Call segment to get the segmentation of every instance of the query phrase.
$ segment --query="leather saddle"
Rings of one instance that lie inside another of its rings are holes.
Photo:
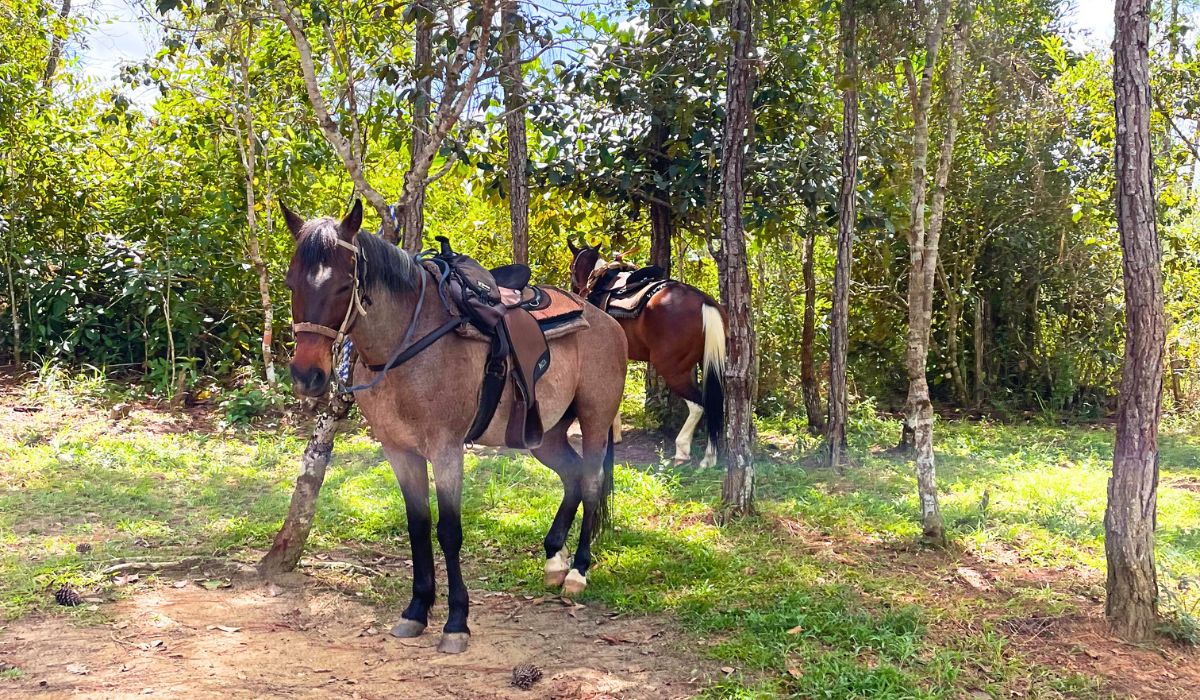
[[[542,443],[543,429],[536,394],[537,383],[551,365],[551,354],[545,335],[551,329],[575,322],[587,323],[582,318],[582,303],[575,297],[555,288],[529,286],[530,270],[527,265],[513,264],[487,270],[471,257],[453,252],[446,237],[438,236],[442,250],[431,259],[438,265],[445,265],[448,272],[444,288],[451,304],[489,344],[478,408],[465,441],[472,442],[480,437],[492,421],[507,382],[514,387],[514,397],[505,434],[505,445],[518,449],[536,448]]]
[[[642,311],[650,298],[670,284],[665,270],[661,267],[652,265],[640,268],[635,268],[627,263],[615,263],[597,278],[588,296],[588,301],[604,310],[612,316],[620,318],[636,318]]]

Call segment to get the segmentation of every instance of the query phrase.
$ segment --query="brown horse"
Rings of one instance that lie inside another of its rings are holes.
[[[627,338],[630,360],[647,361],[663,378],[671,390],[686,401],[690,412],[675,441],[675,464],[690,462],[692,438],[703,413],[707,416],[708,444],[700,468],[716,465],[716,448],[724,428],[722,384],[726,352],[725,313],[720,304],[701,290],[681,282],[672,281],[651,297],[637,318],[617,318]],[[574,256],[571,266],[572,292],[585,296],[592,292],[591,285],[598,279],[596,274],[608,265],[595,247],[584,245],[581,249],[568,241],[568,245]],[[698,385],[696,375],[698,366],[703,377],[703,386]]]
[[[362,207],[359,202],[342,222],[327,218],[305,221],[284,207],[285,220],[297,243],[287,275],[297,347],[290,368],[296,391],[305,396],[324,396],[333,370],[331,339],[340,344],[342,335],[350,337],[359,356],[352,371],[354,383],[379,382],[356,394],[357,403],[391,464],[404,496],[413,560],[412,599],[392,635],[412,638],[424,632],[435,593],[427,460],[432,463],[438,503],[437,537],[444,554],[449,587],[449,613],[438,650],[454,654],[467,649],[469,600],[459,561],[462,536],[460,508],[465,441],[476,410],[489,345],[452,333],[436,336],[450,321],[449,309],[440,302],[438,280],[431,270],[400,249],[361,229]],[[613,453],[609,431],[621,399],[626,369],[626,342],[615,320],[585,304],[586,329],[549,341],[552,362],[537,387],[545,438],[531,454],[560,475],[565,494],[545,540],[545,581],[548,586],[563,586],[564,595],[576,596],[586,587],[592,537],[604,526],[612,484]],[[508,382],[495,417],[477,443],[504,446],[506,417],[514,399]],[[437,339],[403,364],[378,377],[368,366],[387,361],[400,346],[415,347],[431,336]],[[573,564],[568,563],[565,541],[581,502],[584,514]],[[568,442],[567,429],[577,417],[582,431],[582,456]]]

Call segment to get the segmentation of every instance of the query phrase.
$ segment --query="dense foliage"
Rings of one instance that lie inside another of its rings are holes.
[[[9,0],[0,10],[0,228],[3,239],[0,345],[6,358],[140,371],[162,391],[257,364],[263,312],[248,246],[245,149],[252,139],[258,157],[251,180],[275,318],[275,350],[286,353],[289,317],[281,274],[292,241],[274,213],[280,200],[309,215],[338,213],[354,194],[350,179],[320,133],[305,95],[292,42],[268,3],[257,2],[161,2],[143,11],[160,23],[161,51],[123,70],[118,84],[89,82],[72,59],[86,40],[92,22],[42,0]],[[1113,128],[1109,57],[1104,50],[1080,51],[1066,35],[1064,1],[978,2],[965,61],[967,79],[950,187],[936,300],[930,378],[939,404],[1100,414],[1110,407],[1121,350],[1120,253],[1113,213]],[[673,274],[715,292],[717,275],[708,250],[715,234],[727,30],[719,4],[659,0],[652,3],[522,6],[526,81],[530,88],[531,258],[537,278],[565,285],[568,236],[623,249],[649,250],[649,205],[669,206],[675,223]],[[817,366],[822,360],[836,208],[840,121],[836,5],[814,0],[778,0],[758,4],[759,59],[747,215],[760,349],[760,411],[799,410],[803,237],[816,233]],[[876,0],[862,4],[860,216],[851,304],[849,373],[853,393],[896,408],[903,401],[910,115],[902,57],[921,63],[908,1]],[[1200,360],[1200,244],[1195,205],[1196,34],[1176,1],[1157,15],[1152,58],[1158,109],[1153,123],[1169,314],[1169,394],[1176,407],[1191,405]],[[407,156],[413,19],[403,2],[308,2],[302,13],[334,60],[320,71],[323,89],[346,134],[357,141],[373,186],[394,199],[400,191]],[[450,235],[459,247],[497,264],[508,255],[505,141],[495,80],[487,80],[442,149],[427,201],[426,236]],[[56,37],[65,40],[64,61],[47,76]],[[932,141],[944,127],[934,99]],[[442,61],[454,45],[438,39],[434,51]],[[249,112],[256,127],[247,135],[241,120]],[[238,70],[246,56],[248,84]]]

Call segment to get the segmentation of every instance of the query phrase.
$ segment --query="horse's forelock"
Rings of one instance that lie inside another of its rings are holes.
[[[333,261],[333,255],[337,248],[337,220],[326,217],[307,221],[301,231],[301,236],[297,248],[297,255],[304,269],[310,269],[329,264]]]

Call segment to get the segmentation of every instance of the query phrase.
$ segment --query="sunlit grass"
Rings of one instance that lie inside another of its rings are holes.
[[[809,438],[779,439],[760,469],[759,516],[723,525],[717,512],[720,474],[619,465],[613,529],[596,547],[597,560],[585,599],[625,612],[667,614],[689,632],[680,645],[736,669],[706,691],[712,697],[959,697],[968,686],[998,697],[1018,688],[1046,695],[1092,696],[1099,693],[1095,681],[1061,674],[1023,661],[989,622],[961,635],[931,634],[932,629],[973,619],[1070,612],[1077,598],[1051,586],[1011,587],[1003,604],[928,590],[930,579],[918,572],[890,568],[880,555],[911,548],[919,533],[912,467],[883,454],[891,429],[859,415],[852,441],[857,462],[844,476],[804,465],[816,443]],[[87,427],[0,445],[0,615],[12,618],[36,609],[53,610],[49,589],[65,581],[87,588],[105,584],[98,572],[115,557],[204,555],[237,556],[266,547],[285,512],[303,442],[300,436],[251,432],[163,435],[135,432],[118,435]],[[1103,567],[1102,518],[1113,435],[1100,430],[1020,426],[938,424],[941,503],[956,548],[984,556],[1002,550],[1018,553],[1024,564],[1092,576]],[[527,457],[470,455],[465,462],[465,570],[472,587],[541,594],[541,542],[562,493],[556,476]],[[389,466],[373,441],[359,433],[340,439],[322,496],[310,547],[315,550],[367,548],[409,556],[403,504]],[[1200,440],[1183,431],[1164,435],[1157,552],[1167,578],[1200,575],[1200,496],[1192,485],[1200,476]],[[371,579],[365,598],[394,612],[407,598],[408,580],[395,576]],[[82,541],[94,546],[87,554],[74,549]]]

